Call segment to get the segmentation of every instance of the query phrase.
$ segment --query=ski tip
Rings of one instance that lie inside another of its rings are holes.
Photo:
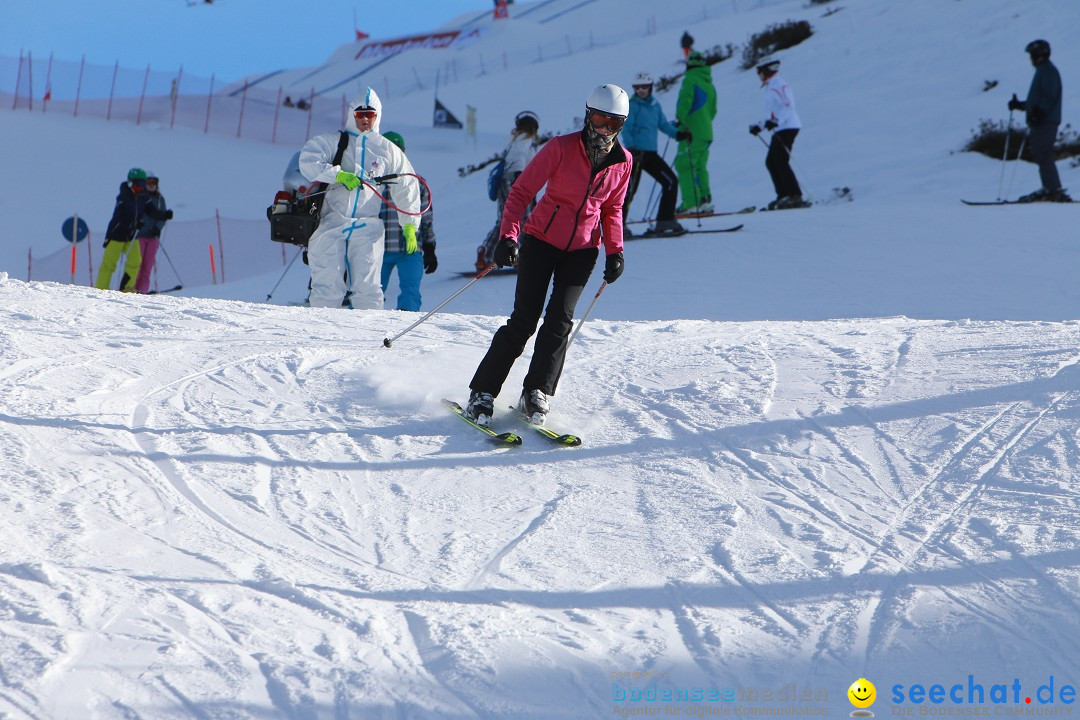
[[[565,434],[552,439],[555,440],[554,441],[570,447],[576,447],[582,444],[581,438],[575,435]]]
[[[505,432],[495,436],[497,439],[512,446],[521,446],[523,441],[521,437],[515,433],[509,432]]]

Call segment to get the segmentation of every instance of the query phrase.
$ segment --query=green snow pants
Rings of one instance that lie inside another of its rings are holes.
[[[711,192],[709,184],[709,176],[707,168],[710,141],[696,141],[688,142],[684,140],[679,142],[674,164],[679,181],[681,197],[681,208],[687,208],[696,207],[707,200],[711,200]]]
[[[110,289],[112,279],[117,266],[126,253],[126,262],[124,266],[124,273],[119,289],[124,292],[133,292],[142,260],[140,245],[138,240],[125,241],[107,240],[105,246],[105,253],[100,267],[95,286],[99,289]]]

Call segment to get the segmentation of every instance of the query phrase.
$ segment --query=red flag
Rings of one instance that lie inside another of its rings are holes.
[[[356,37],[356,41],[360,41],[370,37],[370,34],[364,32],[358,29],[355,30]]]

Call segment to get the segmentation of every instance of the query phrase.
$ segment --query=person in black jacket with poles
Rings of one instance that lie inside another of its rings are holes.
[[[133,241],[139,218],[139,202],[137,196],[145,192],[147,173],[142,168],[132,168],[128,174],[128,181],[121,184],[112,217],[106,231],[105,252],[95,285],[98,289],[109,289],[117,264],[126,255],[125,271],[121,283],[120,290],[124,292],[134,292],[136,280],[141,263],[141,255],[139,243]]]
[[[1008,104],[1008,109],[1024,111],[1029,129],[1028,142],[1032,158],[1038,166],[1042,188],[1019,198],[1019,202],[1069,202],[1073,201],[1062,188],[1054,157],[1054,145],[1061,120],[1062,96],[1062,85],[1059,71],[1050,61],[1050,46],[1047,41],[1040,39],[1030,42],[1025,48],[1035,69],[1035,73],[1026,100],[1020,101],[1014,93]]]

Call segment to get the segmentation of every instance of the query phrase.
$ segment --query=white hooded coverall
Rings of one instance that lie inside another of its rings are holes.
[[[383,309],[383,297],[380,275],[384,251],[384,228],[378,214],[382,202],[367,184],[351,191],[335,180],[339,171],[351,172],[372,185],[377,176],[415,172],[404,153],[379,133],[382,116],[381,101],[371,87],[351,103],[350,108],[371,107],[378,111],[372,130],[363,133],[358,129],[353,112],[349,113],[345,129],[350,137],[340,165],[332,165],[340,137],[338,132],[320,134],[309,140],[300,151],[300,171],[308,181],[329,183],[322,209],[320,224],[308,243],[308,257],[312,283],[310,301],[311,307],[340,307],[348,289],[352,291],[350,302],[353,309]],[[409,214],[399,214],[400,224],[418,224],[420,205],[419,185],[415,177],[398,177],[392,183],[376,186],[399,208]],[[346,287],[345,274],[350,282]]]

